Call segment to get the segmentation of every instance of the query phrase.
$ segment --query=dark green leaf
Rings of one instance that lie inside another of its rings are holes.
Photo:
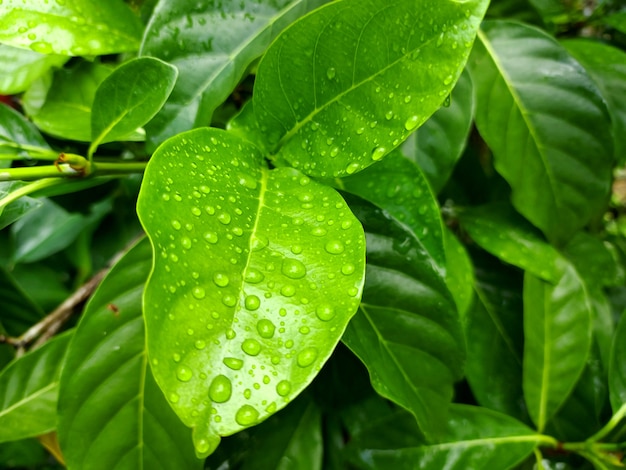
[[[35,126],[17,112],[4,104],[0,104],[0,154],[7,155],[20,153],[20,156],[27,156],[31,151],[38,152],[48,152],[52,153],[52,151]],[[0,177],[0,181],[5,178]]]
[[[626,11],[622,11],[605,17],[603,19],[604,22],[614,28],[621,32],[626,34]]]
[[[381,159],[430,117],[441,105],[460,76],[488,2],[481,0],[459,2],[451,0],[401,0],[390,3],[386,0],[347,0],[332,3],[303,18],[284,31],[268,50],[260,64],[254,90],[254,110],[279,160],[284,160],[307,174],[325,177],[344,176],[363,169]]]
[[[446,261],[446,284],[455,301],[461,322],[465,323],[467,313],[473,303],[475,278],[474,278],[473,265],[465,248],[452,232],[447,227],[444,231],[444,241]]]
[[[586,69],[601,91],[612,117],[612,128],[615,158],[621,164],[626,163],[626,142],[623,137],[626,133],[626,99],[623,93],[623,87],[626,80],[626,52],[606,44],[583,39],[567,40],[563,43],[567,49]]]
[[[83,55],[99,55],[138,50],[141,27],[139,20],[122,0],[110,0],[103,2],[96,0],[81,0],[46,2],[36,1],[24,2],[17,0],[5,0],[0,6],[0,20],[5,26],[0,33],[0,41],[9,45],[27,48],[43,54],[57,54],[78,56]]]
[[[113,141],[120,140],[148,122],[161,108],[174,87],[178,73],[175,67],[157,59],[146,57],[131,60],[120,66],[100,84],[96,91],[91,114],[91,135],[92,143],[90,149],[92,153],[99,144]]]
[[[147,128],[149,142],[154,147],[169,137],[192,128],[208,125],[216,108],[223,103],[243,77],[251,63],[261,55],[279,32],[300,16],[326,2],[328,0],[266,0],[251,2],[215,2],[211,0],[178,0],[174,2],[162,0],[156,6],[143,38],[141,54],[160,58],[176,66],[181,74],[170,98],[163,109]]]
[[[524,339],[523,380],[524,395],[530,415],[540,432],[544,430],[546,424],[567,398],[582,373],[590,351],[593,307],[589,301],[589,296],[581,279],[573,267],[567,265],[562,277],[555,286],[539,279],[527,272],[524,281]]]
[[[8,95],[20,93],[26,91],[34,80],[35,80],[51,68],[63,65],[69,57],[51,54],[47,55],[25,49],[17,48],[2,44],[0,47],[0,69],[4,72],[0,77],[0,94]]]
[[[35,323],[43,316],[43,312],[26,294],[18,285],[11,273],[7,272],[3,267],[0,267],[0,304],[2,308],[1,322],[7,333],[12,336],[17,336],[21,334],[29,327]]]
[[[146,355],[142,311],[142,298],[143,286],[150,271],[152,255],[149,243],[145,239],[128,252],[112,269],[89,302],[69,348],[60,384],[58,434],[68,468],[102,470],[116,468],[140,469],[186,469],[202,468],[202,462],[195,458],[190,434],[171,409],[151,373]]]
[[[452,396],[452,383],[463,375],[464,344],[460,321],[453,300],[446,287],[443,274],[436,269],[436,265],[410,232],[380,211],[355,203],[350,207],[359,209],[357,214],[366,229],[368,266],[363,299],[359,312],[350,322],[342,341],[364,362],[369,371],[372,384],[378,393],[394,401],[413,413],[422,432],[430,439],[441,432],[448,404]]]
[[[220,437],[256,424],[281,408],[308,385],[331,354],[359,303],[364,273],[364,238],[362,229],[340,196],[331,188],[321,185],[292,169],[283,168],[270,171],[262,167],[261,156],[255,148],[234,134],[214,129],[199,129],[174,137],[161,146],[148,165],[138,203],[138,213],[155,249],[155,266],[144,296],[149,355],[159,363],[153,366],[156,379],[184,423],[193,428],[197,454],[206,455],[215,449]]]
[[[609,381],[610,401],[614,413],[626,406],[626,314],[623,313],[613,339],[609,372]]]
[[[464,70],[450,96],[448,105],[441,108],[415,132],[409,136],[401,148],[403,154],[416,163],[422,169],[435,193],[441,190],[450,176],[465,147],[473,119],[474,111],[474,94],[471,79],[468,72]]]
[[[58,392],[58,383],[65,354],[72,332],[68,332],[51,340],[43,346],[15,360],[0,375],[0,401],[2,405],[0,411],[0,442],[12,441],[39,435],[54,430],[56,426],[56,404]]]
[[[487,409],[462,405],[452,405],[447,426],[446,439],[437,444],[396,448],[380,448],[363,446],[359,440],[352,444],[359,468],[375,470],[391,468],[399,470],[442,470],[494,469],[503,470],[510,469],[530,455],[535,447],[541,442],[541,438],[525,425],[508,416]],[[394,419],[385,427],[373,428],[371,432],[379,435],[390,431],[397,425]],[[376,443],[370,438],[370,443]]]
[[[38,208],[42,205],[42,202],[33,198],[27,196],[23,196],[2,208],[0,206],[0,229],[4,228],[16,221],[29,212]],[[10,182],[0,182],[0,200],[20,188],[26,186],[26,183],[18,181],[12,181]],[[2,174],[0,170],[0,178]]]
[[[481,134],[494,154],[496,170],[511,184],[513,205],[552,241],[564,243],[602,209],[610,188],[610,178],[613,153],[609,114],[599,91],[584,69],[552,38],[540,30],[514,22],[490,21],[484,23],[470,63],[470,69],[477,94],[476,123]]]
[[[587,284],[593,285],[599,287],[606,287],[620,285],[619,270],[616,260],[607,244],[600,239],[585,232],[579,232],[573,238],[563,249],[563,252],[574,265],[579,273],[584,277]]]

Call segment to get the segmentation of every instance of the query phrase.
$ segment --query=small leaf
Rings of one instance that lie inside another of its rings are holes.
[[[28,213],[38,208],[42,205],[41,201],[27,196],[23,196],[4,207],[0,207],[0,230],[8,226]],[[0,182],[0,200],[7,196],[18,189],[27,185],[28,184],[20,181],[12,181],[8,182]],[[0,169],[0,179],[2,174]]]
[[[431,116],[417,131],[410,135],[401,147],[402,153],[409,159],[415,162],[425,174],[434,192],[439,193],[449,178],[457,161],[461,156],[465,148],[473,120],[474,110],[474,95],[472,82],[469,73],[464,70],[450,95],[448,105],[442,107]]]
[[[95,0],[82,0],[46,2],[38,1],[23,2],[18,0],[5,0],[0,6],[0,22],[7,26],[0,31],[0,41],[11,46],[28,48],[40,53],[78,56],[83,55],[103,55],[137,50],[141,33],[141,23],[124,2],[117,0],[102,2]]]
[[[626,314],[622,314],[612,342],[611,358],[609,372],[609,388],[611,405],[614,413],[617,413],[620,408],[626,406]]]
[[[281,30],[302,15],[326,2],[328,0],[290,0],[243,2],[215,2],[207,0],[178,0],[174,3],[168,0],[160,0],[156,6],[144,35],[140,54],[161,58],[179,68],[180,76],[172,94],[163,109],[147,127],[149,143],[154,147],[173,135],[197,127],[208,125],[216,108],[225,101],[244,76],[252,62],[260,56]]]
[[[67,346],[73,332],[67,332],[50,341],[43,346],[17,359],[0,373],[0,401],[2,405],[0,409],[0,442],[13,441],[39,435],[54,430],[56,426],[56,404],[58,392],[58,383]]]
[[[0,104],[0,154],[27,154],[32,151],[39,152],[52,152],[52,151],[35,126],[31,123],[22,115],[4,104]]]
[[[0,47],[0,69],[4,72],[0,78],[0,94],[9,95],[20,93],[26,91],[34,80],[38,78],[51,68],[63,65],[69,57],[51,54],[41,54],[30,50],[17,48],[2,44]]]
[[[355,461],[359,463],[359,468],[375,470],[385,468],[392,468],[428,470],[441,470],[493,469],[504,470],[512,468],[530,455],[535,447],[541,442],[540,437],[525,425],[506,415],[482,408],[464,405],[452,405],[447,423],[447,436],[442,442],[430,445],[416,445],[397,448],[374,448],[363,446],[362,441],[373,441],[368,435],[357,437],[356,441],[350,444]],[[395,419],[382,426],[372,427],[370,434],[380,434],[391,430],[397,426]]]
[[[149,161],[138,203],[138,213],[154,247],[155,265],[145,293],[144,306],[148,347],[156,379],[184,424],[193,428],[197,454],[206,456],[216,448],[220,438],[260,422],[283,407],[310,383],[332,352],[359,303],[364,274],[364,239],[362,228],[340,196],[333,189],[313,181],[292,168],[266,169],[256,148],[231,133],[215,129],[200,129],[179,135],[165,142]]]
[[[91,114],[91,133],[92,143],[90,147],[91,154],[100,143],[120,140],[148,122],[161,108],[174,87],[178,73],[175,67],[157,59],[145,57],[134,59],[121,65],[101,83],[96,91]]]
[[[512,201],[517,210],[541,230],[552,241],[562,245],[593,217],[603,210],[610,187],[613,153],[609,114],[599,91],[584,69],[550,36],[536,28],[512,22],[490,21],[484,23],[469,65],[477,95],[476,122],[479,131],[494,154],[495,169],[505,178],[512,188]]]
[[[347,0],[329,4],[296,22],[283,32],[267,51],[260,64],[254,90],[254,110],[277,158],[310,175],[326,177],[341,177],[361,170],[381,159],[423,123],[441,106],[461,74],[488,2],[481,0],[459,1],[449,0],[401,0],[390,3],[386,0]]]
[[[430,439],[441,433],[448,404],[452,397],[452,384],[463,376],[464,344],[460,321],[453,300],[446,287],[442,273],[435,269],[435,263],[405,228],[378,210],[355,202],[350,205],[366,228],[367,240],[367,275],[363,298],[359,311],[351,321],[343,338],[347,346],[361,359],[368,369],[372,384],[379,394],[396,402],[413,414],[422,433]]]
[[[154,380],[147,361],[141,305],[143,286],[150,271],[152,255],[149,243],[145,239],[129,251],[114,267],[100,285],[87,306],[68,350],[65,368],[61,377],[59,396],[59,415],[58,434],[68,468],[102,470],[116,468],[154,468],[175,470],[201,468],[203,463],[195,458],[190,434],[171,409]]]
[[[574,268],[566,266],[563,276],[555,286],[537,278],[530,273],[526,273],[524,283],[524,339],[523,380],[524,395],[530,415],[541,433],[546,424],[567,398],[581,375],[590,352],[593,309],[584,285]]]

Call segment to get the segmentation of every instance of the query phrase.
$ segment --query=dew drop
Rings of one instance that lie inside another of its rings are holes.
[[[213,278],[213,282],[219,287],[224,287],[228,286],[229,282],[229,278],[226,274],[218,272],[214,274]]]
[[[342,229],[346,230],[350,228],[352,225],[352,221],[348,220],[346,220],[341,223],[341,225]]]
[[[243,367],[244,363],[243,360],[237,358],[231,357],[226,357],[223,359],[223,363],[228,367],[233,370],[239,370]]]
[[[237,423],[243,426],[249,426],[255,423],[259,416],[259,412],[255,408],[250,405],[244,405],[236,412],[235,419]]]
[[[310,332],[310,328],[306,326],[303,326],[299,328],[299,332],[304,335],[308,334]]]
[[[177,369],[176,375],[179,381],[183,382],[187,382],[191,379],[193,374],[192,373],[191,369],[186,366],[182,365],[179,365]]]
[[[182,227],[181,223],[177,220],[172,220],[171,224],[174,229],[176,230],[180,230]]]
[[[307,367],[313,364],[316,358],[317,358],[318,352],[317,348],[311,347],[303,349],[298,355],[297,358],[297,362],[298,366],[303,367]]]
[[[217,218],[222,224],[226,225],[230,224],[231,220],[231,215],[225,212],[223,212],[219,214]]]
[[[350,275],[354,273],[355,269],[355,267],[353,264],[349,263],[344,265],[343,265],[341,269],[342,274],[346,275]]]
[[[214,232],[205,232],[203,236],[206,241],[211,244],[216,244],[218,241],[218,237],[216,233]]]
[[[225,333],[226,338],[230,340],[235,338],[236,337],[236,333],[233,328],[228,328]]]
[[[318,237],[322,237],[326,235],[327,234],[327,230],[322,227],[315,227],[311,232],[312,235]]]
[[[181,240],[181,246],[185,249],[190,249],[192,245],[192,244],[191,240],[187,237],[183,237]]]
[[[197,340],[194,345],[196,349],[201,350],[203,350],[206,346],[206,342],[202,340]]]
[[[191,211],[194,216],[200,216],[202,213],[200,208],[196,207],[192,207]]]
[[[389,110],[391,111],[388,111],[385,115],[386,120],[391,120],[393,117],[393,111]]]
[[[245,297],[244,304],[246,309],[250,311],[254,311],[258,309],[260,306],[260,300],[258,296],[254,295],[250,295]]]
[[[419,117],[416,115],[412,115],[412,116],[408,118],[405,122],[405,129],[409,131],[411,131],[415,129],[418,125],[419,121]]]
[[[197,286],[192,289],[192,296],[199,300],[205,298],[206,294],[204,288]]]
[[[273,337],[275,332],[275,326],[270,320],[266,319],[261,319],[257,324],[257,332],[262,338],[269,339]]]
[[[169,397],[169,401],[172,403],[178,403],[180,399],[180,396],[176,393],[171,393]]]
[[[377,161],[381,160],[386,154],[388,150],[384,147],[377,147],[372,154],[372,160]]]
[[[329,321],[335,316],[335,312],[332,306],[328,305],[321,305],[317,307],[316,311],[316,315],[320,320],[325,321]]]
[[[326,73],[329,80],[330,80],[334,79],[336,75],[336,71],[334,67],[329,67],[331,68],[328,68]]]
[[[332,148],[329,153],[330,155],[330,157],[336,157],[339,153],[339,148],[335,146],[335,147]]]
[[[453,79],[452,75],[448,75],[443,81],[444,85],[449,85],[452,81]]]
[[[281,294],[286,297],[292,297],[295,293],[295,288],[291,285],[286,285],[281,288]]]
[[[259,251],[263,249],[268,246],[269,242],[268,238],[264,236],[260,235],[256,235],[252,237],[251,242],[251,247],[252,251]]]
[[[223,403],[229,400],[231,396],[232,392],[232,385],[230,380],[225,376],[220,374],[215,377],[212,381],[209,387],[209,396],[212,401],[218,403]]]
[[[404,99],[404,102],[408,104],[409,103],[410,103],[412,99],[411,95],[407,95]]]
[[[253,268],[250,268],[246,271],[245,276],[245,281],[251,284],[257,284],[263,281],[264,280],[264,276],[262,272],[257,269]]]
[[[226,294],[222,299],[222,303],[228,307],[233,307],[236,305],[237,301],[236,297],[232,295]]]
[[[338,240],[330,240],[325,246],[325,250],[330,254],[341,254],[344,250],[345,249],[343,243]]]
[[[299,279],[304,277],[307,273],[306,268],[303,263],[295,259],[289,258],[285,258],[282,263],[281,272],[287,277],[293,279]]]
[[[281,380],[276,386],[276,390],[277,394],[284,397],[285,396],[289,394],[291,390],[291,384],[290,382],[286,380]]]
[[[261,347],[260,343],[257,340],[253,339],[247,339],[242,343],[241,348],[245,353],[251,356],[256,356],[260,353]]]
[[[347,174],[353,174],[359,169],[359,165],[357,162],[353,162],[347,166],[345,171],[346,171]]]

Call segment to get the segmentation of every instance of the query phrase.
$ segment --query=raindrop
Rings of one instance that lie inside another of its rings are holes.
[[[225,376],[220,374],[215,377],[212,381],[209,387],[209,396],[212,401],[218,403],[223,403],[229,400],[231,396],[232,392],[232,385],[230,380]]]
[[[411,95],[407,95],[404,99],[404,102],[408,104],[409,103],[410,103],[412,99]]]
[[[359,168],[359,164],[356,162],[352,162],[354,163],[350,163],[346,168],[346,174],[347,172],[350,176],[351,175],[356,172]]]
[[[242,343],[241,348],[245,353],[251,356],[256,356],[260,353],[261,347],[260,343],[256,340],[254,339],[247,339]]]
[[[322,227],[315,227],[311,232],[312,235],[317,237],[321,237],[326,235],[327,234],[327,230]]]
[[[245,276],[245,281],[251,284],[257,284],[263,281],[264,280],[264,276],[262,272],[257,269],[253,268],[250,268],[246,271]]]
[[[342,229],[346,230],[350,228],[352,225],[352,221],[348,220],[344,220],[341,225]]]
[[[275,330],[275,326],[270,320],[266,319],[261,319],[257,324],[257,331],[259,335],[263,338],[268,339],[273,338]]]
[[[259,412],[255,408],[250,405],[244,405],[236,412],[235,419],[237,423],[243,426],[249,426],[255,423],[259,416]]]
[[[230,340],[235,338],[236,337],[236,333],[232,328],[228,328],[225,333],[226,338]]]
[[[225,305],[229,307],[233,307],[236,305],[237,301],[236,297],[232,295],[225,295],[222,299],[222,303]]]
[[[204,298],[206,294],[204,288],[197,286],[192,289],[192,294],[196,299],[200,300]]]
[[[354,273],[355,269],[355,267],[353,264],[349,263],[342,266],[341,270],[342,274],[346,275],[350,275]]]
[[[246,309],[250,311],[254,311],[258,309],[260,306],[260,300],[258,296],[254,295],[250,295],[245,297],[244,304]]]
[[[385,118],[388,120],[391,120],[393,117],[393,111],[389,110],[391,111],[389,111],[385,114]]]
[[[418,125],[419,121],[419,117],[416,115],[411,115],[405,122],[405,129],[409,131],[411,131],[415,129]]]
[[[295,288],[291,285],[286,285],[281,288],[281,294],[286,297],[292,297],[295,293]]]
[[[177,369],[176,375],[178,379],[182,382],[187,382],[191,379],[193,374],[192,373],[191,369],[183,365],[179,365]]]
[[[381,160],[386,154],[388,150],[384,147],[377,147],[372,154],[372,160],[377,161]]]
[[[171,403],[178,403],[180,398],[180,396],[176,393],[171,393],[169,399]]]
[[[310,332],[310,328],[306,326],[302,326],[299,330],[300,333],[304,335],[308,334]]]
[[[230,214],[226,213],[227,212],[223,212],[219,214],[217,218],[222,224],[227,225],[231,222],[231,218]]]
[[[268,238],[264,236],[260,235],[254,235],[251,239],[251,247],[252,251],[259,251],[263,249],[268,246],[269,242]]]
[[[290,382],[286,380],[281,380],[276,386],[276,391],[279,395],[284,397],[285,396],[289,394],[291,390],[291,384]]]
[[[344,247],[343,243],[337,240],[330,240],[325,246],[325,250],[330,254],[340,254],[344,251]]]
[[[216,233],[214,232],[206,232],[203,236],[204,236],[204,238],[208,243],[215,244],[218,242],[218,237]]]
[[[436,44],[437,47],[440,47],[443,43],[444,37],[444,33],[441,33],[438,38]]]
[[[334,79],[336,75],[336,71],[334,67],[329,67],[326,73],[329,80],[330,80]]]
[[[214,274],[213,278],[213,282],[219,287],[224,287],[228,286],[229,282],[229,278],[226,274],[218,272]]]
[[[239,370],[243,367],[244,363],[243,360],[237,358],[231,357],[227,357],[223,359],[223,363],[228,367],[233,370]]]
[[[303,250],[302,246],[298,244],[291,246],[291,252],[294,254],[301,254]]]
[[[191,211],[194,216],[200,216],[201,214],[202,213],[200,208],[193,206],[195,207],[192,207]]]
[[[283,261],[281,271],[286,277],[293,279],[299,279],[304,277],[307,273],[306,268],[301,262],[295,259],[289,258],[285,258]]]
[[[298,355],[297,358],[297,362],[298,366],[303,367],[307,367],[313,364],[318,354],[318,350],[313,347],[303,349]]]
[[[177,220],[172,220],[171,225],[172,223],[172,227],[176,230],[180,230],[182,227],[181,223]]]
[[[192,244],[190,239],[187,237],[183,237],[181,240],[181,246],[185,249],[190,249]]]
[[[452,81],[453,79],[452,75],[448,75],[443,81],[444,85],[449,85]]]
[[[337,156],[339,152],[339,148],[335,146],[330,151],[330,157],[335,157]]]
[[[316,310],[316,314],[319,319],[323,321],[329,321],[335,316],[335,312],[332,306],[328,305],[319,305]]]
[[[205,348],[206,346],[206,345],[205,341],[201,340],[197,340],[194,345],[196,349],[201,350]]]

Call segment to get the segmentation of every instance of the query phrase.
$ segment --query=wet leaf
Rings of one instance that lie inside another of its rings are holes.
[[[16,94],[26,91],[32,82],[51,68],[63,65],[68,59],[68,57],[51,54],[42,54],[25,49],[17,48],[2,44],[0,47],[0,69],[4,72],[0,78],[0,94],[7,95]]]
[[[256,148],[230,133],[214,129],[201,129],[176,136],[160,147],[148,165],[138,204],[139,215],[155,250],[155,266],[145,292],[145,310],[148,348],[157,381],[182,421],[193,429],[197,455],[206,455],[214,450],[221,437],[256,424],[281,409],[309,384],[330,355],[359,304],[364,272],[364,240],[362,228],[340,196],[331,188],[325,187],[292,169],[265,170]]]
[[[216,2],[208,0],[179,0],[175,2],[160,0],[156,6],[144,35],[140,54],[157,57],[177,67],[180,75],[174,91],[163,109],[147,127],[149,143],[154,147],[173,135],[197,127],[209,125],[214,110],[225,101],[244,76],[250,64],[260,56],[282,29],[307,12],[323,4],[328,0],[288,0],[244,2]]]
[[[270,145],[278,160],[283,159],[299,170],[314,176],[337,177],[355,173],[381,159],[423,123],[440,107],[460,76],[488,2],[480,0],[459,2],[452,0],[403,0],[390,3],[385,0],[347,0],[329,4],[295,23],[281,34],[268,50],[260,63],[254,90],[254,107],[261,129],[267,132]]]

